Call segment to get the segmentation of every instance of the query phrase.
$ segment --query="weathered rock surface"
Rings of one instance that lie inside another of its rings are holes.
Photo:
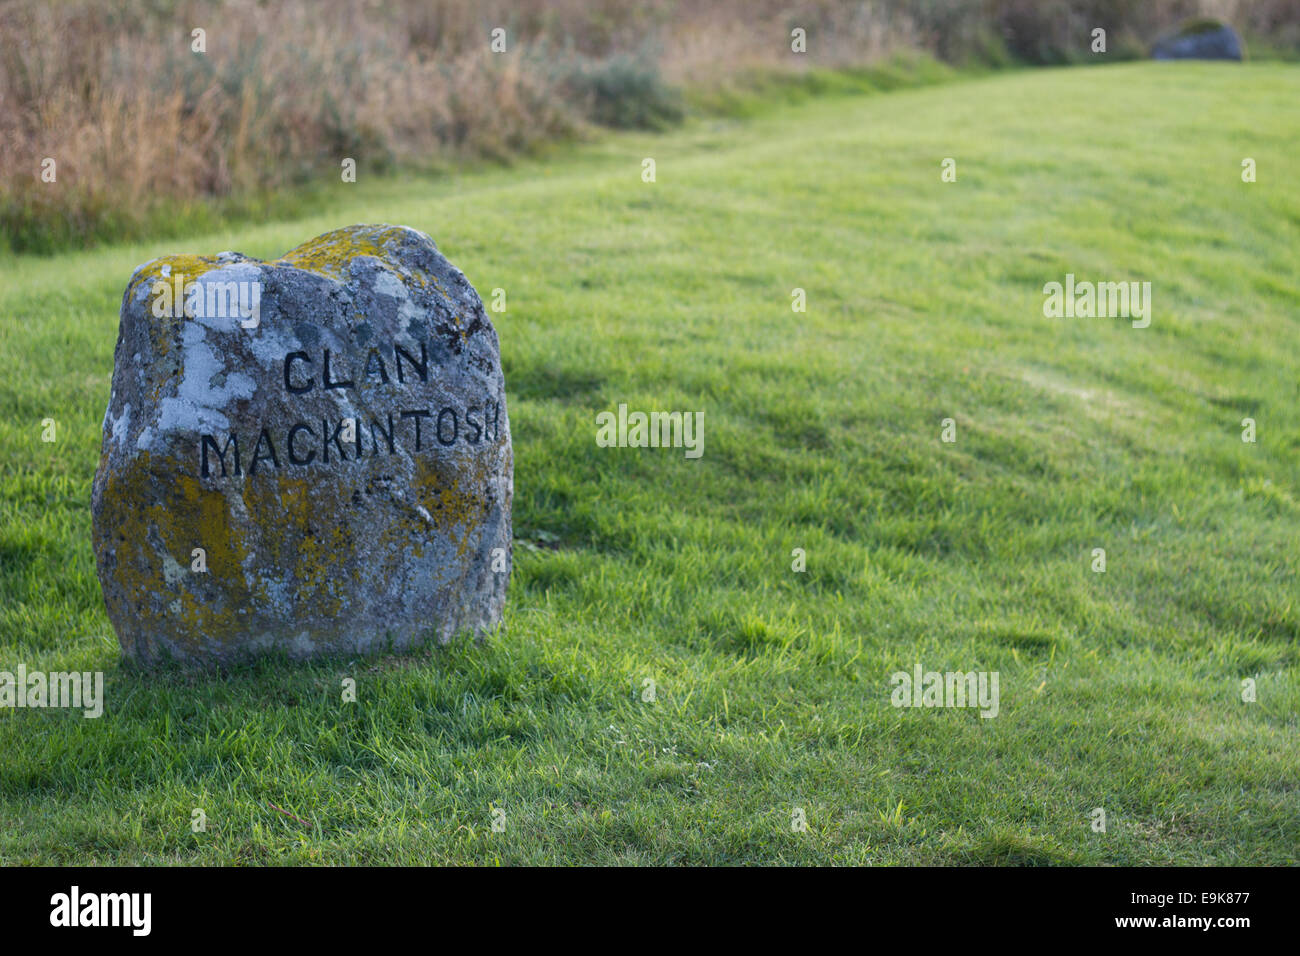
[[[159,258],[136,269],[123,297],[112,387],[92,501],[94,546],[107,610],[125,654],[146,663],[163,658],[230,662],[273,650],[297,657],[406,648],[466,632],[481,634],[499,623],[510,571],[513,459],[497,335],[471,285],[422,232],[386,225],[356,226],[326,234],[269,263],[232,253]]]
[[[1239,36],[1230,26],[1216,21],[1199,20],[1182,26],[1179,30],[1156,41],[1152,48],[1152,56],[1156,59],[1210,59],[1239,61],[1243,59],[1243,45]]]

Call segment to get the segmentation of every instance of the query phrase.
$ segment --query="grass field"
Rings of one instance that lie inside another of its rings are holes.
[[[876,96],[825,97],[740,120],[700,120],[671,135],[616,135],[521,166],[437,180],[342,183],[316,217],[222,234],[6,262],[0,279],[0,668],[105,670],[106,713],[0,710],[0,860],[9,863],[1300,863],[1300,472],[1300,178],[1295,167],[1300,74],[1293,66],[1142,63],[1010,74]],[[272,662],[238,673],[137,673],[121,666],[95,578],[88,511],[123,287],[134,265],[162,253],[236,250],[268,258],[337,225],[388,221],[425,229],[485,296],[505,288],[508,311],[497,315],[516,453],[516,565],[503,636],[407,657],[294,665]],[[595,446],[595,414],[623,402],[633,409],[704,411],[704,454]],[[891,707],[890,673],[925,669],[998,671],[1001,713]],[[1151,281],[1153,321],[1044,317],[1042,285],[1070,274],[1087,281]],[[356,678],[359,702],[341,702],[342,678]],[[942,158],[957,160],[957,183],[940,182]],[[1241,182],[1242,158],[1257,160],[1258,182]],[[806,289],[807,313],[792,312],[792,289]],[[657,182],[641,182],[644,157],[656,159]],[[57,420],[56,442],[40,441],[44,418]],[[1257,421],[1257,442],[1242,442],[1244,417]],[[1257,702],[1242,702],[1243,678],[1256,680]],[[193,809],[206,812],[207,832],[191,832]],[[1093,572],[1093,548],[1106,549],[1106,573]],[[791,571],[794,548],[806,551],[807,572]]]

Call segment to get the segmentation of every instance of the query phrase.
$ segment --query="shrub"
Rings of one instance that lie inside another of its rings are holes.
[[[583,61],[574,66],[569,81],[573,96],[588,103],[587,114],[590,120],[601,125],[615,128],[660,129],[680,121],[685,113],[680,92],[669,87],[664,81],[657,64],[644,55],[617,54],[602,61]]]

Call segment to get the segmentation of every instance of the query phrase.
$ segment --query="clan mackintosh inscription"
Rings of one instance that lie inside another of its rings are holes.
[[[332,447],[335,462],[397,454],[398,441],[417,454],[436,445],[449,448],[461,440],[470,444],[499,440],[502,402],[484,399],[479,405],[392,409],[368,420],[356,417],[312,419],[295,421],[277,436],[264,426],[256,435],[244,434],[245,457],[241,459],[239,434],[232,431],[221,437],[206,433],[199,435],[198,474],[204,478],[242,475],[244,466],[251,476],[261,468],[304,467],[317,463],[330,464]],[[361,383],[349,377],[331,379],[331,350],[324,349],[319,388],[369,392],[371,384],[391,384],[389,368],[394,368],[396,383],[428,383],[428,355],[426,343],[420,342],[418,359],[400,345],[392,345],[392,366],[387,365],[378,347],[366,350]],[[313,358],[307,351],[288,352],[283,361],[285,397],[292,402],[292,396],[312,392],[319,384],[294,366],[312,366]],[[333,362],[335,373],[348,360],[335,356]],[[403,362],[407,363],[408,372],[403,375]]]
[[[98,567],[108,612],[126,654],[145,661],[166,657],[228,661],[275,649],[296,656],[408,647],[431,636],[444,641],[460,630],[481,633],[499,623],[510,568],[512,455],[497,337],[474,289],[421,232],[393,226],[356,226],[323,236],[270,263],[227,252],[215,257],[172,256],[138,268],[124,296],[114,375],[92,508]]]

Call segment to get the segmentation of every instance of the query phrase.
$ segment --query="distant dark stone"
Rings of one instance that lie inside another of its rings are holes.
[[[1170,59],[1196,59],[1241,61],[1244,57],[1242,41],[1236,31],[1226,24],[1210,20],[1197,20],[1184,25],[1175,32],[1158,39],[1152,48],[1152,57],[1159,60]]]

